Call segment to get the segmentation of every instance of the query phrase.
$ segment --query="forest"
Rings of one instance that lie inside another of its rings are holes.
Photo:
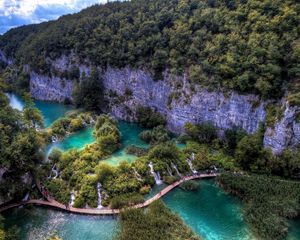
[[[264,99],[275,99],[286,95],[291,104],[299,104],[299,86],[298,81],[300,73],[300,44],[299,40],[300,20],[300,4],[294,0],[192,0],[133,0],[122,2],[113,2],[103,5],[96,5],[86,9],[77,14],[64,16],[55,21],[13,29],[0,37],[0,49],[9,57],[14,59],[16,64],[20,66],[28,63],[32,70],[45,74],[60,74],[69,79],[75,79],[79,72],[76,68],[64,73],[59,73],[51,69],[49,62],[63,55],[75,54],[80,62],[103,67],[111,66],[119,68],[129,66],[136,68],[147,68],[153,75],[154,79],[161,80],[164,70],[176,75],[186,74],[191,84],[197,84],[209,90],[217,90],[224,91],[233,90],[243,93],[257,93]]]

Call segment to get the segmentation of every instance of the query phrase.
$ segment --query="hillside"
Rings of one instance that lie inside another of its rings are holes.
[[[11,30],[0,38],[0,49],[4,51],[5,55],[15,60],[19,65],[29,64],[32,70],[41,73],[62,74],[52,71],[49,61],[74,52],[81,62],[87,61],[92,65],[102,66],[144,68],[148,69],[156,79],[161,79],[163,70],[167,69],[173,74],[177,75],[188,74],[190,82],[212,90],[233,90],[243,93],[254,93],[260,95],[263,99],[280,98],[289,90],[289,99],[292,104],[298,104],[299,100],[297,94],[298,86],[297,82],[300,72],[300,44],[299,40],[300,22],[300,4],[293,0],[237,0],[233,1],[223,0],[218,1],[212,0],[133,0],[129,2],[116,2],[103,5],[97,5],[84,10],[77,14],[65,16],[56,21],[23,27]],[[67,76],[76,78],[78,70],[74,69]]]

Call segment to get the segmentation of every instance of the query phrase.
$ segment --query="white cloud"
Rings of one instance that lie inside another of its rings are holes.
[[[65,14],[77,12],[84,8],[85,8],[94,4],[107,2],[107,0],[0,0],[0,34],[7,30],[11,28],[11,26],[28,24],[33,23],[38,23],[47,20],[52,20],[57,18],[60,16]]]
[[[14,15],[25,18],[30,17],[39,6],[45,8],[57,7],[58,6],[64,7],[72,11],[77,11],[93,4],[106,2],[104,1],[106,0],[0,0],[0,14],[7,16]]]

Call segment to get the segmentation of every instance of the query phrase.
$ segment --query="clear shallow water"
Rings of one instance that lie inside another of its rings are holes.
[[[93,143],[95,139],[93,135],[93,127],[87,127],[73,134],[71,134],[66,137],[61,141],[49,144],[45,150],[47,155],[50,153],[53,148],[57,148],[63,151],[66,151],[74,148],[76,149],[80,149],[84,147],[85,145]]]
[[[122,161],[126,161],[130,163],[136,159],[137,157],[133,155],[127,154],[125,150],[129,145],[135,145],[138,147],[146,148],[150,145],[147,144],[139,138],[139,134],[143,131],[146,130],[138,125],[138,124],[134,123],[130,123],[122,121],[118,121],[118,127],[121,133],[121,143],[122,145],[120,149],[115,152],[108,158],[104,160],[106,162],[112,165],[117,165]]]
[[[145,148],[149,146],[139,138],[139,133],[145,130],[134,123],[130,123],[122,121],[119,121],[118,126],[122,136],[121,141],[122,145],[120,149],[115,152],[108,158],[103,161],[113,165],[118,165],[122,161],[126,161],[130,162],[134,161],[137,157],[133,155],[127,154],[125,150],[127,146],[133,144],[139,147],[143,147]],[[88,127],[84,129],[70,135],[66,137],[61,141],[56,142],[49,145],[46,149],[46,153],[49,154],[54,147],[58,148],[64,151],[69,150],[73,148],[79,149],[83,148],[87,144],[92,144],[95,140],[93,133],[93,127]]]
[[[112,240],[117,228],[117,221],[115,218],[106,216],[89,216],[70,214],[55,210],[38,207],[27,207],[23,208],[15,209],[9,213],[4,214],[6,219],[5,226],[8,227],[15,225],[19,227],[21,236],[20,240],[44,240],[53,234],[56,234],[64,240]]]
[[[34,100],[36,107],[40,110],[42,114],[44,119],[44,123],[45,127],[49,127],[54,121],[61,117],[68,111],[73,109],[74,108],[70,105],[65,105],[60,103],[52,102],[48,102],[44,101]],[[21,97],[20,97],[15,94],[9,93],[5,95],[7,95],[10,101],[10,105],[14,108],[19,110],[23,110],[25,104]]]
[[[200,180],[200,190],[197,192],[187,192],[183,191],[178,188],[166,195],[163,200],[171,210],[179,214],[188,225],[198,234],[207,240],[231,240],[238,239],[236,240],[250,239],[246,226],[242,218],[240,202],[235,198],[224,193],[221,189],[214,185],[214,181],[206,180]],[[6,220],[6,226],[11,226],[15,224],[21,228],[22,240],[39,240],[52,233],[55,232],[65,240],[111,240],[117,229],[117,220],[111,217],[97,217],[69,214],[49,209],[35,207],[16,209],[9,214],[5,214]],[[154,189],[153,194],[159,191],[159,189]]]
[[[205,239],[210,240],[240,240],[251,239],[250,235],[242,215],[241,203],[238,199],[223,192],[220,188],[216,186],[214,180],[199,180],[200,186],[199,191],[193,192],[184,191],[179,188],[177,188],[166,195],[163,199],[164,201],[171,210],[179,215],[194,231]]]

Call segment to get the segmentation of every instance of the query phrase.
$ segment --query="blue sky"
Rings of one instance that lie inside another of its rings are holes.
[[[60,16],[65,14],[78,12],[82,9],[95,4],[100,3],[104,3],[108,0],[0,0],[0,34],[4,33],[11,28],[19,26],[28,24],[37,23],[44,21],[56,19]]]

